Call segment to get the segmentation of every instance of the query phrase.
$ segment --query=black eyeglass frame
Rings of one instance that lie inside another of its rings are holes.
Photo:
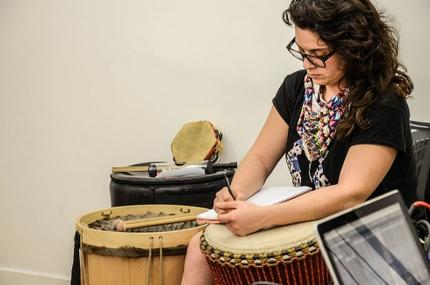
[[[317,67],[320,67],[325,68],[326,66],[326,61],[335,54],[335,50],[330,51],[329,53],[323,56],[316,56],[307,54],[297,50],[291,48],[292,46],[295,42],[295,36],[288,44],[286,47],[290,54],[294,57],[302,61],[306,58],[313,65]],[[318,64],[315,63],[315,60],[320,60],[323,64],[322,66]],[[291,51],[293,51],[301,55],[301,57],[299,57],[295,54]]]

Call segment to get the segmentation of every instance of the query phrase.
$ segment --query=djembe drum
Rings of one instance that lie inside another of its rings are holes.
[[[180,284],[182,276],[186,251],[189,241],[194,234],[203,230],[204,226],[197,224],[194,216],[208,209],[203,208],[177,205],[142,205],[138,206],[115,207],[90,213],[79,218],[76,224],[77,230],[80,235],[81,247],[81,285],[93,285],[102,284],[106,285],[161,284]]]
[[[331,279],[318,246],[313,230],[313,222],[307,222],[259,231],[247,236],[239,237],[230,232],[224,225],[210,224],[205,230],[201,237],[201,249],[206,258],[217,285],[240,284],[251,284],[258,281],[264,281],[275,282],[279,284],[312,284],[316,285],[331,284]]]

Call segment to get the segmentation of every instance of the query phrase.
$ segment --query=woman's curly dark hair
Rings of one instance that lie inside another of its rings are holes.
[[[399,63],[398,57],[399,49],[398,45],[399,35],[395,29],[386,23],[384,14],[378,11],[369,0],[292,0],[289,7],[283,14],[283,20],[288,25],[295,25],[300,28],[313,31],[338,55],[345,65],[345,73],[344,78],[350,90],[345,102],[351,108],[337,127],[337,137],[347,137],[357,127],[366,128],[365,112],[368,106],[374,102],[387,91],[392,90],[400,96],[405,98],[409,96],[413,89],[413,84],[406,72],[406,68]]]

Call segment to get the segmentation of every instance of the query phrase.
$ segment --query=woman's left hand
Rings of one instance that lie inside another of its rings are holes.
[[[229,209],[228,213],[218,215],[218,221],[225,224],[228,229],[233,233],[239,236],[244,236],[251,233],[255,232],[265,227],[266,215],[265,209],[268,208],[263,206],[258,206],[254,204],[244,201],[230,201],[228,202],[222,202],[218,203],[218,208]]]

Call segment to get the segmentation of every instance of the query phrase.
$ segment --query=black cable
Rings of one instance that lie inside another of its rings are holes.
[[[73,262],[71,272],[71,285],[80,285],[81,282],[80,277],[81,274],[80,269],[80,258],[79,254],[80,246],[80,235],[78,231],[75,232],[74,243],[74,247]]]
[[[422,238],[422,242],[424,251],[425,251],[426,255],[428,255],[430,247],[430,223],[426,220],[417,220],[414,225],[419,239]],[[423,232],[422,228],[423,230],[424,228],[424,234]]]

